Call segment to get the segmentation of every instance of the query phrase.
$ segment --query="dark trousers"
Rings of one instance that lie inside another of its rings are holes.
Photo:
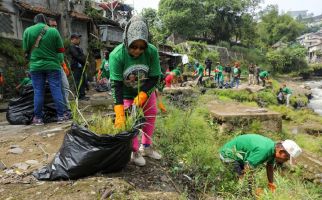
[[[82,77],[83,68],[74,68],[73,70],[73,74],[76,86],[75,90],[79,91],[78,92],[78,98],[81,98],[85,96],[86,77],[84,72],[83,76]]]
[[[207,67],[206,66],[206,71],[208,71],[208,75],[210,78],[211,72],[211,66]]]
[[[266,79],[267,78],[261,78],[263,77],[260,78],[262,82],[262,86],[265,87]]]
[[[42,119],[43,117],[43,110],[44,100],[45,88],[46,80],[48,81],[53,100],[54,101],[57,114],[57,117],[63,117],[64,111],[65,111],[65,107],[63,103],[62,88],[61,71],[59,70],[45,70],[43,71],[35,71],[31,72],[32,86],[33,84],[34,94],[34,114],[37,119]]]

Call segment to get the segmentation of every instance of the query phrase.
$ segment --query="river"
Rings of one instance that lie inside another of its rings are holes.
[[[322,116],[322,80],[315,80],[311,81],[306,81],[305,84],[309,86],[311,89],[313,98],[310,101],[308,106],[311,108],[317,113]]]

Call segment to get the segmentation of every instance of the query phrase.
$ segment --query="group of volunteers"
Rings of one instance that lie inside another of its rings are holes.
[[[158,51],[156,47],[149,42],[149,33],[147,25],[141,17],[135,16],[130,19],[125,28],[123,36],[124,40],[110,53],[106,52],[101,69],[100,76],[107,79],[111,86],[111,92],[114,102],[115,121],[114,125],[117,129],[125,126],[126,120],[125,112],[133,106],[142,107],[145,118],[145,122],[143,126],[141,141],[137,136],[133,138],[131,160],[135,165],[142,166],[146,164],[145,156],[159,160],[162,156],[152,147],[153,136],[157,112],[157,100],[162,92],[163,84],[170,87],[174,80],[182,75],[182,69],[179,67],[168,73],[161,69]],[[47,79],[55,104],[59,123],[67,119],[65,115],[68,110],[68,97],[65,90],[66,73],[62,67],[65,63],[63,42],[54,22],[50,22],[43,14],[39,14],[34,18],[35,25],[26,29],[23,35],[23,48],[29,56],[29,72],[34,90],[35,115],[33,124],[42,124],[42,112],[45,84]],[[299,155],[302,151],[295,142],[290,140],[275,142],[263,136],[255,134],[247,134],[236,137],[221,148],[219,156],[223,163],[233,168],[241,179],[249,170],[266,162],[268,185],[273,192],[276,188],[273,177],[273,166],[274,162],[282,163]],[[79,89],[78,98],[85,99],[85,78],[83,73],[86,62],[86,58],[80,46],[80,34],[72,34],[70,38],[72,43],[68,53],[71,55],[70,66]],[[211,71],[212,60],[207,59],[205,63],[209,76],[214,76],[214,80],[223,87],[225,83],[233,87],[238,87],[241,71],[238,61],[232,66],[228,65],[223,68],[218,62],[215,71]],[[203,84],[204,68],[197,62],[195,68],[199,84]],[[256,75],[256,66],[252,65],[251,83]]]
[[[37,14],[34,18],[34,25],[27,28],[23,34],[23,47],[29,68],[26,72],[26,76],[16,88],[19,91],[23,86],[31,83],[34,91],[34,117],[32,123],[35,125],[43,125],[43,115],[44,97],[46,85],[48,83],[56,109],[58,123],[63,123],[71,118],[71,113],[68,98],[69,100],[69,83],[67,78],[72,72],[74,81],[75,81],[76,95],[79,100],[89,100],[85,95],[86,79],[84,69],[86,62],[86,57],[80,45],[80,41],[81,35],[74,33],[70,35],[70,45],[67,53],[69,59],[65,58],[65,50],[61,36],[57,29],[57,23],[55,19],[46,17],[44,14]]]
[[[197,60],[194,65],[194,70],[197,77],[196,79],[199,85],[203,85],[202,77],[207,76],[213,79],[214,83],[216,84],[218,88],[234,88],[234,87],[238,88],[240,84],[241,73],[241,69],[240,62],[236,62],[232,64],[223,65],[219,62],[217,62],[214,70],[212,70],[212,62],[208,57],[205,61],[205,67],[203,67]],[[255,85],[255,84],[259,85],[261,80],[263,88],[268,80],[269,72],[265,70],[261,70],[260,67],[252,63],[248,68],[248,85]]]

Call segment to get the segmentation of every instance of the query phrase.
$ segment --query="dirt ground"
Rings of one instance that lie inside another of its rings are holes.
[[[106,198],[119,199],[180,199],[181,195],[177,192],[175,183],[167,173],[167,169],[161,161],[156,161],[148,159],[146,167],[137,167],[131,163],[119,173],[107,174],[98,174],[85,178],[74,181],[38,181],[32,176],[32,172],[50,162],[61,146],[65,133],[70,128],[70,123],[59,125],[55,123],[51,123],[41,127],[18,125],[20,126],[10,125],[5,121],[4,113],[0,113],[0,160],[2,163],[2,167],[7,169],[0,169],[0,199],[8,200],[13,199],[86,199],[102,199]],[[14,166],[14,164],[26,162],[28,160],[35,160],[39,162],[38,164],[29,164],[28,169],[23,170]],[[7,152],[17,146],[24,150],[20,155]]]

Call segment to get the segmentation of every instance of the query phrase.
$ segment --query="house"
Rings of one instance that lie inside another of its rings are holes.
[[[308,52],[307,59],[309,63],[318,63],[322,61],[321,59],[322,53],[322,28],[321,30],[315,33],[308,33],[297,38],[297,42],[298,42],[308,50]]]
[[[75,32],[82,34],[81,45],[85,52],[87,51],[88,43],[88,33],[89,23],[91,19],[83,13],[85,8],[85,0],[80,0],[76,1],[68,0],[63,1],[61,0],[52,0],[48,1],[38,0],[2,0],[0,3],[0,37],[5,38],[16,40],[22,40],[22,35],[25,29],[33,24],[33,19],[36,14],[42,13],[49,17],[56,19],[58,24],[58,28],[63,38],[68,40],[71,34]]]

